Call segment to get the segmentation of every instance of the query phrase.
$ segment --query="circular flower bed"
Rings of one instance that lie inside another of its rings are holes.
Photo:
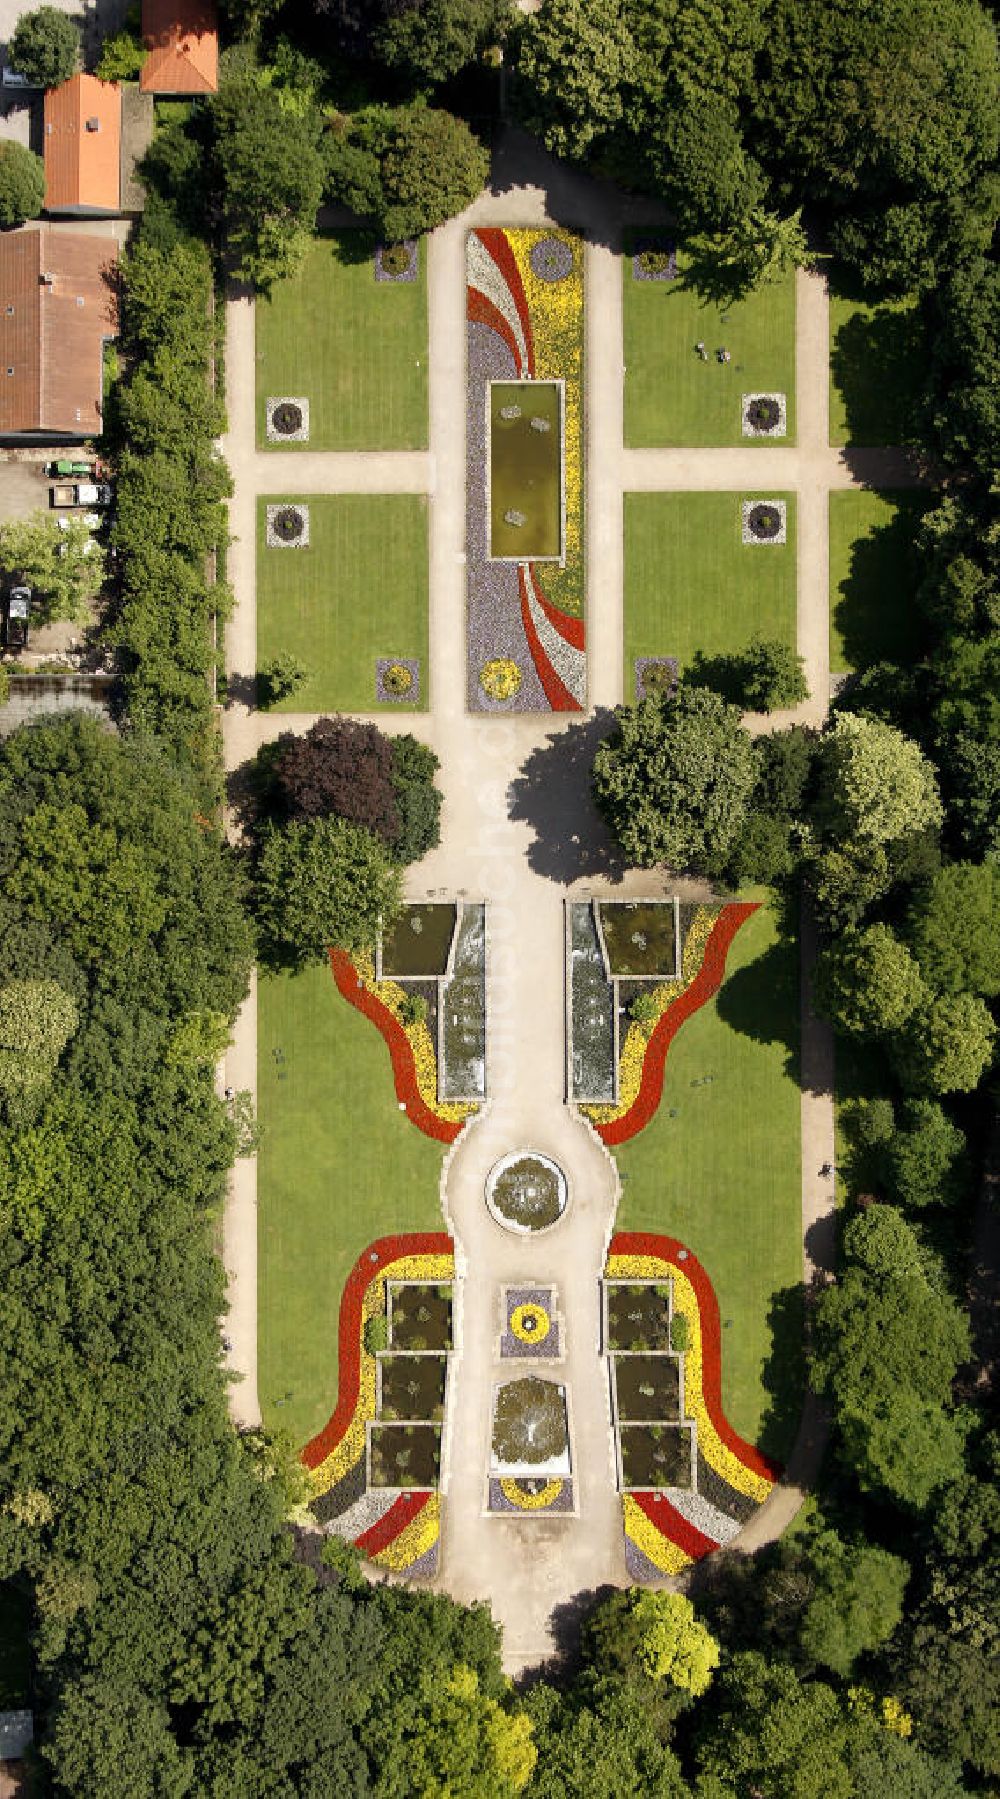
[[[638,262],[643,273],[649,276],[661,275],[667,272],[671,263],[670,253],[662,249],[645,249],[639,253]]]
[[[282,401],[271,412],[271,422],[273,430],[281,436],[291,436],[301,431],[303,424],[303,415],[301,407],[291,401]]]
[[[549,1158],[536,1153],[522,1152],[503,1157],[491,1170],[486,1182],[486,1199],[488,1208],[497,1221],[508,1228],[519,1231],[541,1231],[554,1225],[565,1210],[568,1194],[566,1179],[561,1169]],[[542,1313],[542,1307],[531,1308]]]
[[[385,669],[382,675],[382,682],[387,691],[395,695],[401,696],[410,692],[414,684],[414,678],[412,670],[402,663],[394,662]]]
[[[381,250],[380,261],[383,271],[392,276],[401,276],[409,273],[412,265],[412,249],[405,243],[385,247]]]
[[[494,658],[486,662],[480,670],[479,679],[480,686],[489,699],[499,702],[503,702],[512,698],[517,694],[522,682],[522,673],[517,663],[511,658]]]
[[[302,536],[305,526],[304,516],[296,507],[286,506],[274,512],[269,522],[273,533],[284,543],[294,543]]]
[[[753,430],[763,433],[772,433],[781,422],[781,408],[779,402],[771,396],[760,396],[750,400],[746,408],[746,419]]]
[[[563,239],[549,236],[535,242],[530,251],[530,265],[533,272],[541,280],[552,283],[568,278],[573,269],[573,252],[571,246]]]
[[[530,1377],[507,1383],[497,1391],[492,1438],[493,1455],[500,1464],[541,1464],[554,1461],[565,1453],[567,1445],[566,1409],[562,1390],[553,1382]]]
[[[513,1334],[523,1342],[539,1341],[547,1335],[551,1324],[549,1313],[539,1304],[529,1302],[516,1307],[511,1314],[510,1327]]]
[[[774,504],[760,503],[751,507],[747,514],[747,526],[752,535],[757,539],[765,542],[774,540],[781,530],[782,522],[780,510]]]

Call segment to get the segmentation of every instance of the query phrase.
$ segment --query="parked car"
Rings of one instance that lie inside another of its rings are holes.
[[[47,474],[51,477],[78,477],[89,478],[93,476],[94,471],[92,463],[88,461],[62,458],[48,464]]]
[[[22,585],[17,585],[10,588],[6,599],[4,619],[4,644],[7,649],[24,649],[28,644],[31,589]]]
[[[88,511],[72,520],[65,515],[60,517],[56,522],[58,528],[64,531],[68,531],[72,523],[80,520],[92,530],[96,529],[102,524],[102,516],[100,512]]]

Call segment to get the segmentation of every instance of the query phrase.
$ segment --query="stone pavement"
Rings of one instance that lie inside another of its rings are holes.
[[[227,635],[227,667],[246,677],[255,667],[255,515],[258,496],[268,492],[425,491],[429,492],[431,712],[378,715],[383,729],[415,731],[434,747],[442,762],[442,842],[408,877],[408,896],[460,895],[489,901],[489,1106],[448,1157],[444,1198],[459,1257],[457,1310],[460,1338],[447,1425],[441,1584],[460,1599],[488,1598],[504,1627],[506,1665],[516,1673],[553,1651],[560,1623],[581,1591],[625,1578],[619,1506],[613,1483],[608,1384],[599,1356],[598,1282],[617,1197],[615,1166],[589,1129],[564,1104],[563,905],[572,892],[650,893],[666,887],[643,872],[623,875],[587,797],[587,767],[605,712],[622,697],[622,495],[631,488],[767,488],[796,492],[798,508],[798,639],[809,677],[810,698],[794,717],[821,723],[829,695],[827,504],[831,487],[899,484],[909,476],[894,453],[834,451],[828,444],[828,307],[823,277],[799,275],[797,322],[798,441],[795,445],[720,449],[630,451],[623,446],[620,246],[625,225],[647,219],[613,191],[552,163],[517,133],[509,133],[496,160],[494,188],[428,240],[430,346],[429,451],[332,454],[255,448],[253,303],[238,293],[228,303],[228,434],[223,445],[235,479],[228,572],[238,601]],[[566,225],[587,237],[587,521],[590,718],[468,716],[464,708],[465,598],[464,503],[465,237],[471,224]],[[563,1317],[578,1515],[528,1521],[484,1516],[491,1385],[497,1374],[500,1287],[526,1278],[558,1286]],[[802,1200],[804,1276],[831,1266],[833,1183],[818,1171],[834,1159],[831,1036],[808,1010],[808,979],[803,984]],[[256,1421],[256,1193],[252,1159],[235,1169],[223,1236],[229,1288],[234,1417]],[[515,1237],[492,1223],[482,1201],[484,1176],[498,1155],[520,1145],[551,1153],[567,1174],[572,1198],[565,1218],[540,1240]],[[823,1449],[823,1422],[809,1405],[788,1477],[739,1540],[746,1548],[779,1534],[797,1509]],[[268,716],[233,702],[223,718],[227,768],[235,768],[281,730],[309,728],[307,715]],[[255,1001],[252,993],[238,1020],[225,1080],[255,1090]],[[812,962],[809,919],[803,929],[803,970]]]

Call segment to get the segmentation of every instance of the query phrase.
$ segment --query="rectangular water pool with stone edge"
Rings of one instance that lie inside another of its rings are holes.
[[[561,560],[563,552],[563,400],[561,381],[491,381],[488,386],[488,457],[490,557],[496,560]]]

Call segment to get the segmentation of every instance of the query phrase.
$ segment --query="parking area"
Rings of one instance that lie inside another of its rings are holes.
[[[0,526],[11,520],[25,518],[38,511],[50,512],[50,488],[54,483],[46,471],[58,458],[85,459],[85,454],[79,445],[57,446],[39,449],[0,452]],[[86,627],[62,619],[46,625],[32,624],[28,649],[17,658],[22,667],[33,668],[40,664],[67,661],[74,663],[85,646]],[[10,573],[0,565],[0,583]]]

